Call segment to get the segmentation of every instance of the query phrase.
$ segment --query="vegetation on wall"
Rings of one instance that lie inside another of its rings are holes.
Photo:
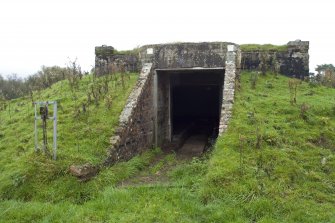
[[[244,52],[253,51],[258,51],[262,52],[267,51],[276,51],[283,52],[287,51],[288,48],[287,45],[281,45],[263,44],[241,44],[240,47],[241,51],[246,51]]]
[[[115,54],[127,55],[131,55],[138,56],[139,53],[141,49],[140,46],[135,47],[134,49],[130,50],[116,50]]]
[[[115,51],[115,49],[111,46],[106,46],[104,45],[100,47],[96,47],[95,50],[95,55],[99,57],[106,58],[113,55]]]

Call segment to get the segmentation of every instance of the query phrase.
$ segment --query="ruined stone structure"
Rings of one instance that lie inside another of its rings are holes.
[[[139,54],[139,62],[142,67],[138,82],[132,92],[120,117],[120,126],[111,139],[111,146],[106,164],[111,164],[121,160],[126,160],[147,149],[154,146],[163,147],[172,143],[180,144],[187,129],[209,129],[206,133],[216,135],[223,132],[227,129],[229,118],[231,117],[234,98],[235,79],[239,72],[241,56],[239,46],[233,43],[215,42],[211,43],[187,43],[152,45],[143,46]]]
[[[241,52],[239,45],[232,43],[221,42],[201,43],[184,43],[149,45],[141,47],[137,55],[123,55],[115,54],[114,48],[106,46],[96,47],[96,70],[100,70],[101,74],[108,73],[111,65],[125,64],[127,71],[135,71],[141,67],[138,83],[133,90],[121,115],[119,127],[110,141],[111,145],[105,165],[109,165],[121,160],[127,160],[149,148],[156,146],[178,148],[191,133],[200,129],[206,131],[201,133],[209,137],[221,134],[227,129],[234,101],[235,83],[241,69],[258,69],[265,52],[267,66],[271,70],[275,65],[279,68],[281,73],[288,75],[302,78],[308,75],[308,53],[309,43],[302,41],[289,42],[285,50],[274,50],[266,52],[254,50]]]

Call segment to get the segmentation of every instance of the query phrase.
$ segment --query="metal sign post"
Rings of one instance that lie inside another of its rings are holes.
[[[49,155],[48,145],[47,138],[47,120],[49,119],[53,120],[53,159],[56,160],[57,156],[57,101],[48,101],[44,102],[34,102],[35,112],[35,120],[34,124],[35,136],[35,152],[39,152],[40,150],[38,139],[38,119],[42,120],[43,126],[42,124],[43,132],[43,144],[42,148],[44,153]],[[53,116],[49,117],[49,105],[53,105]]]

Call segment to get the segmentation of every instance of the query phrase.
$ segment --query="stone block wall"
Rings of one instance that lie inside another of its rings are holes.
[[[225,63],[225,73],[223,91],[222,101],[221,108],[221,113],[219,127],[219,133],[220,135],[224,133],[227,129],[228,127],[229,121],[232,115],[232,111],[234,102],[235,92],[235,83],[236,79],[239,74],[240,58],[240,51],[238,47],[233,45],[229,45],[231,46],[228,46],[227,59]]]
[[[153,123],[153,110],[152,103],[153,99],[152,86],[152,64],[148,63],[149,64],[144,64],[137,83],[135,87],[130,95],[119,119],[119,126],[114,135],[110,140],[111,147],[108,150],[108,157],[105,161],[105,165],[110,165],[122,160],[127,160],[149,148],[154,144],[153,131],[154,124]]]

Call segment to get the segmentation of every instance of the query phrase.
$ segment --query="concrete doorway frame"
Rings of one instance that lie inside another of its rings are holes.
[[[158,93],[158,83],[159,75],[164,75],[159,73],[162,72],[176,72],[180,71],[182,76],[183,71],[184,72],[196,71],[197,72],[202,71],[206,72],[207,71],[216,71],[221,70],[223,73],[222,92],[221,97],[223,97],[224,88],[225,76],[225,67],[216,67],[212,68],[202,67],[194,67],[190,68],[171,68],[159,69],[155,69],[153,75],[153,98],[154,120],[154,143],[155,147],[160,146],[158,135],[159,130],[158,111],[159,98]],[[171,114],[172,110],[171,109],[171,102],[172,104],[171,97],[171,86],[169,82],[167,92],[169,96],[168,99],[168,131],[167,135],[168,141],[170,141],[171,143],[172,137],[172,130],[173,130]],[[220,125],[220,123],[217,124]]]

